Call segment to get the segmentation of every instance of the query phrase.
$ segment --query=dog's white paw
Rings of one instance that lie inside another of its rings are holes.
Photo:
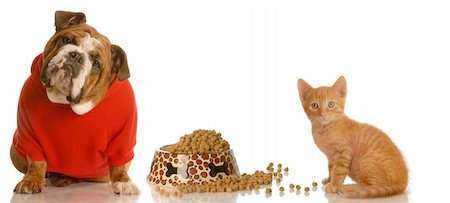
[[[139,188],[131,181],[127,181],[129,182],[110,182],[110,185],[112,189],[115,194],[126,195],[132,195],[139,194],[140,192]]]

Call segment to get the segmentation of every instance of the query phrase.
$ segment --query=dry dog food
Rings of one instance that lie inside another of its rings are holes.
[[[290,189],[294,189],[294,184],[291,183],[289,186]]]
[[[317,187],[318,183],[317,185],[317,182],[313,182],[312,185],[313,187]]]
[[[161,149],[171,152],[182,154],[200,154],[207,153],[220,152],[225,151],[230,149],[230,145],[226,140],[222,139],[220,131],[218,134],[215,130],[208,130],[201,129],[193,131],[191,134],[187,134],[181,137],[179,141],[175,144]]]
[[[164,196],[183,197],[183,193],[188,193],[221,192],[230,192],[246,190],[259,190],[262,185],[267,185],[272,183],[274,178],[279,185],[283,178],[282,170],[287,175],[289,171],[289,167],[282,168],[283,166],[280,162],[277,166],[277,170],[274,169],[274,164],[270,162],[266,168],[267,172],[257,171],[252,174],[248,174],[244,173],[241,177],[229,177],[212,181],[196,182],[194,183],[191,179],[186,183],[177,184],[174,191],[169,192],[157,186],[154,190]],[[230,150],[230,146],[228,142],[221,137],[221,133],[219,133],[214,130],[206,130],[200,129],[192,132],[181,137],[179,141],[175,144],[164,147],[161,149],[172,153],[183,154],[187,154],[191,156],[198,154],[216,153]],[[291,191],[295,188],[299,191],[301,188],[299,184],[295,186],[291,183],[289,187]],[[272,189],[270,187],[265,189],[265,193],[268,194],[272,193]],[[281,194],[285,191],[284,187],[280,185],[279,190]],[[309,192],[309,187],[305,187],[304,191]],[[313,181],[313,186],[316,187],[317,183]]]
[[[256,171],[255,173],[250,175],[244,173],[241,178],[230,178],[214,181],[216,182],[204,182],[200,185],[194,185],[190,184],[182,185],[177,186],[177,189],[183,193],[200,192],[230,192],[244,190],[251,190],[256,189],[257,191],[260,187],[260,185],[266,185],[272,183],[272,176],[270,173],[266,173],[262,171]]]

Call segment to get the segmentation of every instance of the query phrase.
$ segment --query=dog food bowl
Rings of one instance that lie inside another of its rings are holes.
[[[163,186],[174,187],[181,184],[188,184],[197,185],[204,184],[218,180],[227,178],[240,177],[238,166],[234,155],[232,149],[215,153],[191,154],[182,154],[174,153],[164,150],[171,146],[169,145],[161,148],[161,150],[156,150],[153,159],[149,175],[146,177],[149,183],[156,186]]]

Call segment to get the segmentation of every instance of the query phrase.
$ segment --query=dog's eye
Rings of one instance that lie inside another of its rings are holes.
[[[98,60],[94,60],[93,63],[93,67],[96,68],[100,68],[100,62]]]
[[[72,43],[72,39],[68,37],[64,37],[63,36],[62,41],[64,44],[68,44]]]

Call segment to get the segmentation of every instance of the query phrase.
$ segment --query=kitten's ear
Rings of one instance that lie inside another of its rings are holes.
[[[333,85],[332,87],[338,92],[339,92],[339,93],[341,97],[345,97],[347,93],[347,90],[346,85],[347,87],[346,78],[345,80],[344,76],[340,76],[337,80]]]
[[[298,82],[297,85],[300,99],[302,102],[305,101],[306,97],[308,94],[313,88],[312,86],[307,83],[307,82],[300,78],[299,80],[298,78]]]

